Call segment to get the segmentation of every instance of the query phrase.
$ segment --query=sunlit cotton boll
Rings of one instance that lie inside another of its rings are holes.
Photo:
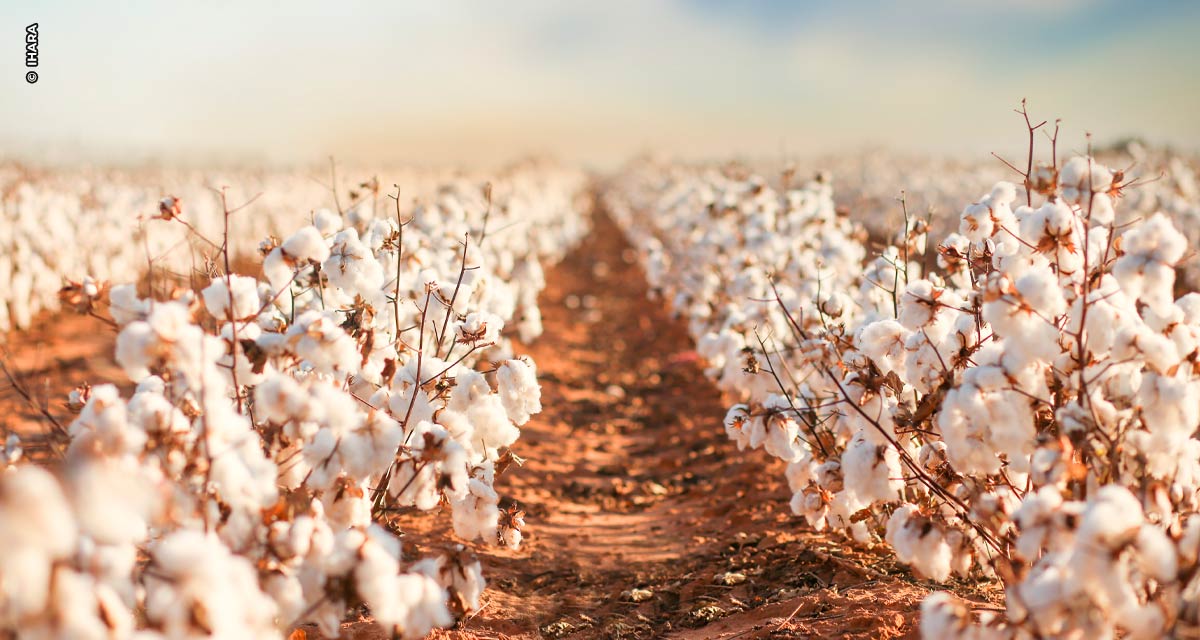
[[[536,370],[531,361],[515,359],[504,362],[497,371],[497,390],[508,417],[518,426],[523,425],[530,419],[531,415],[539,413],[542,409],[541,400],[541,390],[536,378]]]
[[[220,320],[243,320],[257,315],[262,305],[258,292],[258,281],[250,277],[235,275],[229,275],[227,283],[225,278],[217,278],[201,292],[207,311]],[[232,298],[232,312],[229,310]]]

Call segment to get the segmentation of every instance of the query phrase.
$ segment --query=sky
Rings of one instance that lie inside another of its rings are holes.
[[[535,152],[603,168],[645,151],[688,159],[803,157],[881,146],[908,152],[966,155],[1024,147],[1022,125],[1012,110],[1025,97],[1037,118],[1062,118],[1065,148],[1082,148],[1085,131],[1102,141],[1133,135],[1189,150],[1200,146],[1200,3],[1183,0],[942,0],[811,2],[664,0],[449,2],[180,1],[68,2],[3,2],[0,22],[0,156],[129,164],[149,158],[179,163],[305,164],[333,156],[344,162],[487,166]],[[31,21],[40,24],[38,83],[25,82],[24,30]]]

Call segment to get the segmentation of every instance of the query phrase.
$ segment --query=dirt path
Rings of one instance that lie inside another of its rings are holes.
[[[113,381],[126,390],[131,386],[113,359],[115,330],[94,318],[69,313],[59,314],[43,313],[29,330],[0,336],[0,357],[35,404],[48,412],[62,424],[69,424],[73,416],[63,406],[71,390],[86,382],[94,384]],[[47,429],[47,420],[39,409],[23,398],[4,376],[0,375],[0,424],[6,431],[15,431],[35,444]]]
[[[879,552],[853,547],[807,530],[802,520],[790,514],[782,464],[759,452],[742,454],[724,436],[720,423],[727,405],[705,377],[682,320],[671,319],[661,304],[648,300],[645,278],[629,245],[609,217],[597,215],[593,233],[564,262],[548,272],[548,286],[541,298],[545,332],[535,343],[519,348],[538,363],[545,410],[526,427],[516,449],[528,462],[498,481],[499,491],[527,509],[528,539],[520,552],[502,556],[480,549],[491,586],[485,596],[489,606],[450,636],[465,637],[677,638],[888,637],[912,633],[917,604],[927,590]]]
[[[496,484],[505,499],[516,500],[527,513],[526,541],[517,553],[477,546],[489,583],[483,610],[453,630],[434,632],[443,638],[647,638],[890,637],[913,634],[917,603],[928,589],[880,551],[853,546],[838,537],[813,533],[789,512],[782,465],[760,452],[740,453],[721,431],[726,402],[704,377],[682,321],[671,319],[661,304],[648,300],[644,276],[624,238],[609,217],[599,214],[592,234],[561,264],[547,272],[548,286],[541,298],[546,333],[532,344],[517,346],[538,364],[545,411],[526,425],[515,451],[527,460],[523,468],[511,468]],[[9,339],[8,350],[36,386],[44,379],[66,380],[38,390],[56,404],[77,382],[120,379],[111,361],[113,334],[97,321],[75,316],[59,325]],[[402,519],[406,552],[411,558],[447,536],[445,518],[434,515]],[[0,393],[0,419],[23,424],[34,418],[11,392]],[[365,620],[344,625],[345,638],[381,638],[382,632]]]

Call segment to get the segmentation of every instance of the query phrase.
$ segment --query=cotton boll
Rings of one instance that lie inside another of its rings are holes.
[[[116,349],[115,359],[131,380],[139,380],[150,375],[150,366],[156,366],[160,357],[155,353],[156,341],[149,323],[141,321],[134,321],[126,325],[118,335]]]
[[[394,577],[396,591],[383,593],[395,593],[397,597],[391,600],[392,608],[372,606],[371,610],[376,616],[376,621],[384,627],[392,629],[403,638],[423,638],[435,627],[445,627],[455,622],[445,604],[446,594],[442,587],[426,575],[416,574],[403,574]]]
[[[1183,529],[1183,533],[1178,545],[1178,551],[1179,559],[1183,564],[1188,565],[1196,563],[1200,558],[1200,517],[1193,515],[1187,519]]]
[[[384,278],[382,267],[369,248],[360,241],[357,232],[352,228],[337,232],[332,241],[329,257],[322,262],[322,272],[327,275],[331,283],[352,295],[359,295],[368,301],[377,302],[382,301]]]
[[[1030,626],[1039,633],[1050,635],[1061,635],[1068,621],[1065,600],[1067,600],[1070,585],[1079,578],[1071,573],[1065,554],[1050,554],[1034,565],[1026,579],[1008,589],[1009,614],[1015,616],[1028,617]]]
[[[847,446],[841,458],[846,490],[857,496],[859,500],[868,505],[878,501],[895,500],[904,486],[903,474],[900,468],[899,455],[893,446],[885,444],[877,444],[866,438],[860,433]]]
[[[449,594],[449,603],[455,613],[462,614],[478,610],[481,604],[481,596],[486,585],[479,560],[459,544],[450,555],[426,559],[413,565],[412,570],[424,574],[437,581]]]
[[[293,280],[295,271],[280,247],[275,247],[264,259],[262,267],[263,274],[276,292],[283,291]],[[281,304],[281,300],[276,303]]]
[[[541,400],[541,390],[536,378],[536,370],[531,361],[515,359],[506,361],[497,371],[497,390],[509,419],[518,426],[526,424],[532,414],[539,413],[542,409]]]
[[[1139,640],[1150,640],[1164,637],[1166,622],[1164,611],[1155,603],[1151,602],[1143,605],[1130,604],[1121,608],[1117,615],[1121,627],[1127,630],[1129,638]]]
[[[269,377],[257,386],[254,391],[255,403],[256,408],[264,419],[280,423],[285,423],[294,418],[303,419],[307,418],[307,394],[293,377],[284,375],[275,375]]]
[[[279,572],[269,574],[263,580],[264,592],[271,597],[277,607],[279,619],[284,620],[295,620],[304,612],[308,605],[304,597],[303,587],[298,579],[294,576]]]
[[[939,531],[926,516],[920,514],[913,504],[903,504],[894,511],[887,524],[886,540],[893,548],[899,561],[909,564],[917,571],[935,581],[944,581],[950,577],[952,552]]]
[[[140,452],[146,440],[145,432],[130,428],[126,405],[120,396],[119,390],[113,385],[107,384],[93,388],[89,399],[78,417],[68,426],[73,439],[68,450],[71,459],[78,459],[86,456],[131,454]]]
[[[908,336],[908,331],[899,322],[889,319],[885,319],[864,326],[859,332],[857,341],[860,349],[873,361],[884,375],[896,370],[904,355],[904,346]]]
[[[1097,193],[1091,201],[1090,216],[1090,222],[1094,225],[1100,225],[1100,229],[1104,226],[1112,224],[1115,218],[1115,211],[1112,197],[1105,193]]]
[[[1129,441],[1147,460],[1147,470],[1150,475],[1161,478],[1169,477],[1177,470],[1187,442],[1200,424],[1200,407],[1188,400],[1200,394],[1200,381],[1146,373],[1136,394],[1147,431],[1135,431],[1129,435]]]
[[[899,320],[900,324],[910,331],[916,331],[932,322],[937,310],[937,302],[943,290],[935,288],[933,284],[926,280],[909,282],[900,298],[901,302]]]
[[[320,230],[313,226],[306,226],[296,231],[283,242],[281,246],[283,252],[288,256],[301,263],[308,261],[323,262],[329,257],[330,251]],[[327,224],[327,228],[333,225]]]
[[[143,319],[149,312],[150,307],[149,302],[138,298],[136,286],[131,284],[115,285],[109,292],[109,311],[118,326],[124,326],[136,320]]]
[[[1119,360],[1140,359],[1153,371],[1159,373],[1166,373],[1179,363],[1180,357],[1176,350],[1174,342],[1162,334],[1156,333],[1143,326],[1125,325],[1115,337],[1111,355]]]
[[[1048,271],[1040,270],[1035,270],[1027,273],[1016,280],[1015,286],[1025,303],[1035,311],[1044,317],[1053,318],[1060,315],[1066,311],[1066,301],[1063,296],[1062,290],[1053,274]]]
[[[24,465],[0,476],[0,543],[7,552],[0,555],[0,580],[6,600],[5,614],[20,618],[35,614],[45,607],[49,593],[52,563],[69,555],[76,545],[78,529],[67,498],[59,484],[50,473],[36,466]]]
[[[258,292],[258,282],[253,278],[236,275],[229,275],[227,284],[226,279],[214,279],[210,285],[202,291],[203,300],[210,314],[221,320],[244,320],[257,314],[262,305]],[[231,291],[232,293],[232,313],[230,313]]]
[[[1173,288],[1175,277],[1173,266],[1180,260],[1187,246],[1187,239],[1178,232],[1167,217],[1159,213],[1131,228],[1120,238],[1124,253],[1113,265],[1113,274],[1127,294],[1155,308],[1161,308],[1173,303]]]
[[[514,443],[520,435],[520,431],[509,418],[500,398],[494,395],[489,395],[481,398],[470,406],[466,413],[467,418],[474,430],[474,436],[487,451],[494,452],[502,448],[507,447]],[[490,452],[489,457],[495,454]]]
[[[1176,306],[1184,313],[1181,321],[1189,325],[1195,326],[1200,325],[1200,293],[1192,292],[1184,295],[1176,300]]]
[[[1089,500],[1078,533],[1081,542],[1093,544],[1099,548],[1114,550],[1136,538],[1143,521],[1143,514],[1141,504],[1126,487],[1115,485],[1109,485],[1101,488],[1094,499]]]
[[[99,640],[130,635],[133,627],[133,615],[108,585],[98,584],[93,577],[60,567],[54,574],[51,601],[48,605],[53,614],[52,626],[56,637],[82,638]]]
[[[355,373],[359,368],[361,361],[357,343],[351,336],[341,329],[340,324],[332,314],[313,310],[303,313],[286,332],[287,343],[299,356],[303,358],[317,371],[341,377]]]
[[[68,478],[72,502],[81,531],[100,544],[120,545],[137,543],[145,539],[158,507],[154,487],[149,478],[124,464],[113,460],[101,460],[74,465],[70,468]]]
[[[724,419],[724,425],[727,436],[732,440],[737,442],[739,451],[744,450],[749,444],[750,439],[749,426],[751,419],[749,415],[749,407],[743,403],[731,406]]]
[[[1057,486],[1046,486],[1037,491],[1027,494],[1013,516],[1020,532],[1015,549],[1022,557],[1032,561],[1038,557],[1043,550],[1059,551],[1070,539],[1071,532],[1065,530],[1063,515],[1072,518],[1078,515],[1081,505],[1071,504],[1064,510],[1064,501]]]
[[[421,510],[429,510],[437,506],[441,498],[437,486],[437,478],[436,469],[431,465],[419,465],[413,460],[409,460],[395,466],[394,471],[387,488],[388,495],[393,497],[396,504],[403,506],[413,506]]]
[[[1145,523],[1140,529],[1135,544],[1138,550],[1138,558],[1142,571],[1162,583],[1168,583],[1176,579],[1178,565],[1175,545],[1161,528]]]
[[[206,635],[221,637],[262,637],[276,633],[274,621],[276,610],[274,602],[259,589],[256,571],[247,559],[234,555],[214,536],[194,531],[181,531],[169,535],[154,546],[152,553],[155,572],[146,578],[147,586],[145,614],[147,619],[170,637],[192,637]]]
[[[800,442],[800,425],[793,419],[781,413],[771,417],[765,421],[766,438],[763,443],[764,449],[767,453],[785,462],[790,463],[806,458],[807,450],[804,444]]]
[[[933,592],[923,600],[921,606],[921,620],[920,627],[921,637],[927,640],[938,640],[960,637],[969,622],[969,611],[966,604],[948,592]]]
[[[990,207],[983,203],[976,203],[967,206],[961,213],[959,230],[961,234],[973,242],[979,242],[991,236],[994,230]]]
[[[344,224],[342,217],[338,213],[324,208],[317,211],[313,217],[313,225],[322,236],[330,236],[342,229]]]
[[[480,540],[493,543],[498,540],[500,513],[498,506],[499,499],[493,488],[477,478],[473,478],[469,481],[468,494],[465,498],[451,503],[453,528],[456,535],[467,541]]]
[[[1076,156],[1067,161],[1060,171],[1060,185],[1064,198],[1071,201],[1080,203],[1086,206],[1086,201],[1089,195],[1093,193],[1099,194],[1107,191],[1111,186],[1113,177],[1111,171],[1091,158],[1082,156]]]

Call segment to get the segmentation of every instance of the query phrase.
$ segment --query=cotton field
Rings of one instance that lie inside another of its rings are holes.
[[[1200,638],[1200,81],[1200,4],[1164,0],[978,3],[923,0],[852,3],[680,0],[604,3],[221,2],[100,4],[61,0],[0,5],[0,339],[0,640],[229,640],[770,640],[788,638],[1019,640]]]

